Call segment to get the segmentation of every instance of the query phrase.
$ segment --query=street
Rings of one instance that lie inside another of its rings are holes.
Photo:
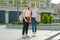
[[[32,35],[32,30],[30,28],[28,34],[30,38],[24,39],[20,38],[22,37],[22,29],[16,29],[6,28],[6,25],[0,25],[0,40],[59,40],[60,38],[60,31],[56,31],[48,30],[37,30],[37,32],[36,37],[32,37],[33,33]]]

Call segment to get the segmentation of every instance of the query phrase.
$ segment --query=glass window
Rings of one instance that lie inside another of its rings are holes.
[[[2,0],[0,0],[0,4],[2,4]]]
[[[47,0],[47,2],[50,2],[50,0]]]
[[[9,1],[9,6],[10,6],[14,5],[11,3],[14,1],[10,0]]]
[[[41,4],[41,8],[43,9],[46,9],[47,7],[47,5],[45,4]]]
[[[50,4],[47,3],[48,8]]]
[[[33,1],[35,0],[30,0]]]
[[[4,5],[5,3],[1,0],[0,1],[0,5]]]
[[[44,8],[42,3],[41,6],[42,10]]]
[[[18,3],[21,4],[21,2]]]
[[[10,0],[9,3],[10,4],[12,4],[12,0]]]
[[[44,2],[44,0],[40,0],[40,2]]]

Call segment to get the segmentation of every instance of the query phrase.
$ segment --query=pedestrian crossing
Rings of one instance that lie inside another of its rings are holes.
[[[57,33],[47,38],[46,40],[60,40],[60,32]],[[54,32],[53,31],[53,33],[54,33]]]
[[[58,35],[51,40],[60,40],[60,34]]]

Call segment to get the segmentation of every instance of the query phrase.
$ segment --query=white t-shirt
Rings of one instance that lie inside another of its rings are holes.
[[[25,9],[22,11],[25,13],[25,17],[30,17],[31,13],[31,10]]]
[[[33,10],[32,8],[32,17],[35,18],[36,18],[37,14],[38,8],[34,8]]]

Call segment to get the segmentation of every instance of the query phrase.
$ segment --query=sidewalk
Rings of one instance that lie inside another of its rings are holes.
[[[0,25],[0,40],[59,40],[60,38],[60,31],[56,31],[46,30],[37,30],[37,35],[36,33],[37,36],[33,38],[30,36],[32,36],[32,30],[30,29],[28,33],[28,36],[29,34],[30,38],[25,39],[21,39],[22,34],[21,36],[22,33],[22,29],[10,29],[4,28],[7,26],[5,25]]]

